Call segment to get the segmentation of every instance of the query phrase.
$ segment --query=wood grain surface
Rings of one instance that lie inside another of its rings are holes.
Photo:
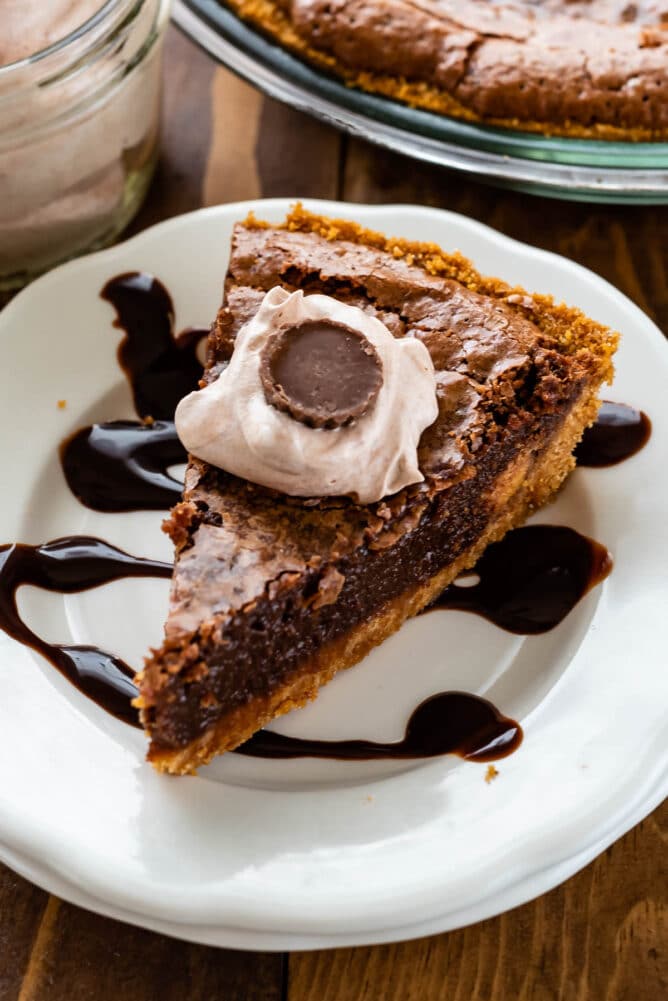
[[[456,932],[395,945],[289,955],[245,953],[194,946],[96,916],[53,898],[0,865],[0,1001],[380,1001],[661,1001],[668,998],[668,808],[666,804],[563,886],[512,912]],[[668,207],[611,207],[559,202],[494,189],[345,138],[333,130],[264,97],[219,67],[172,28],[167,36],[164,152],[152,191],[131,232],[198,206],[261,196],[326,197],[361,202],[410,202],[446,207],[478,219],[520,240],[556,251],[597,271],[628,295],[666,331],[668,327]]]

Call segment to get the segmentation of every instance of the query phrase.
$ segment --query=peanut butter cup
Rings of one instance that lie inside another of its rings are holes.
[[[263,351],[260,372],[266,399],[270,404],[310,427],[331,429],[345,425],[364,415],[374,403],[382,384],[382,364],[374,347],[363,334],[341,324],[327,320],[305,322],[279,330],[270,338]]]

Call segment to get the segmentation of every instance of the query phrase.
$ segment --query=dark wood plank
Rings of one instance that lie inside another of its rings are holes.
[[[336,198],[339,186],[341,163],[342,138],[338,132],[308,116],[272,100],[264,100],[256,150],[263,197],[293,197]]]
[[[262,96],[224,68],[216,70],[212,91],[213,140],[208,157],[202,203],[209,205],[253,198],[283,196],[333,198],[337,196],[340,179],[342,138],[336,131],[286,106]]]
[[[262,193],[256,151],[263,105],[263,99],[260,93],[245,84],[233,74],[220,66],[215,71],[211,94],[212,143],[208,154],[202,204],[209,205],[261,197]]]
[[[282,958],[280,954],[259,954],[214,949],[175,941],[170,938],[97,916],[49,897],[33,940],[32,948],[18,991],[14,988],[0,994],[3,1001],[95,1001],[118,998],[128,1001],[185,1001],[209,1001],[220,998],[226,1001],[280,1001],[282,989]]]
[[[668,803],[572,879],[537,900],[498,917],[455,932],[405,943],[374,947],[310,953],[295,953],[290,956],[288,1001],[516,1001],[657,1001],[668,996],[668,876],[665,845],[668,834]]]
[[[42,920],[49,896],[0,864],[0,1001],[7,1001],[17,997],[32,950],[36,934]]]
[[[129,235],[166,218],[201,207],[203,203],[203,190],[207,161],[212,141],[211,91],[217,67],[198,47],[176,29],[170,28],[166,34],[164,56],[164,87],[161,154],[155,178],[143,208],[129,230]]]

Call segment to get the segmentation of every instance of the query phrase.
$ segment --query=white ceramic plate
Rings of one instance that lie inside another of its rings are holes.
[[[641,407],[652,417],[654,431],[646,449],[618,467],[576,470],[559,499],[536,520],[572,526],[608,545],[616,569],[556,630],[539,637],[515,637],[470,614],[441,611],[414,621],[357,667],[337,678],[311,707],[283,718],[275,728],[301,737],[399,739],[410,711],[428,694],[452,688],[484,693],[504,712],[520,720],[526,736],[518,752],[498,763],[499,776],[488,785],[484,767],[449,756],[426,762],[271,761],[227,755],[192,779],[158,776],[144,761],[144,738],[85,699],[34,653],[0,634],[0,857],[24,875],[61,896],[100,912],[196,941],[244,948],[295,949],[397,940],[452,928],[499,912],[542,893],[576,871],[658,805],[668,788],[666,560],[667,556],[668,348],[647,316],[603,280],[564,259],[518,244],[479,224],[446,212],[407,206],[371,207],[310,202],[314,210],[346,216],[398,236],[431,240],[471,256],[481,270],[580,306],[595,318],[623,331],[616,382],[606,396]],[[280,219],[289,207],[286,199],[217,207],[171,220],[119,246],[64,266],[31,285],[0,314],[0,435],[5,485],[0,502],[0,541],[40,542],[74,533],[95,534],[138,555],[170,559],[159,513],[102,515],[84,508],[68,493],[56,451],[62,437],[90,421],[133,416],[128,387],[115,359],[120,333],[98,291],[111,276],[132,269],[150,270],[168,286],[176,305],[176,328],[207,325],[219,304],[232,224],[253,208],[261,217]],[[147,647],[160,639],[167,594],[166,581],[123,581],[66,598],[24,587],[19,604],[29,622],[49,641],[99,644],[138,666]]]

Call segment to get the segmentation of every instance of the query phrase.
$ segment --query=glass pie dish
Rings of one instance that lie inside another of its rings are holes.
[[[465,122],[412,107],[349,86],[319,70],[313,68],[238,18],[217,0],[176,0],[173,17],[182,30],[222,63],[267,94],[357,136],[400,153],[441,166],[459,170],[486,181],[548,196],[596,202],[651,204],[668,203],[668,142],[624,142],[554,137]]]

